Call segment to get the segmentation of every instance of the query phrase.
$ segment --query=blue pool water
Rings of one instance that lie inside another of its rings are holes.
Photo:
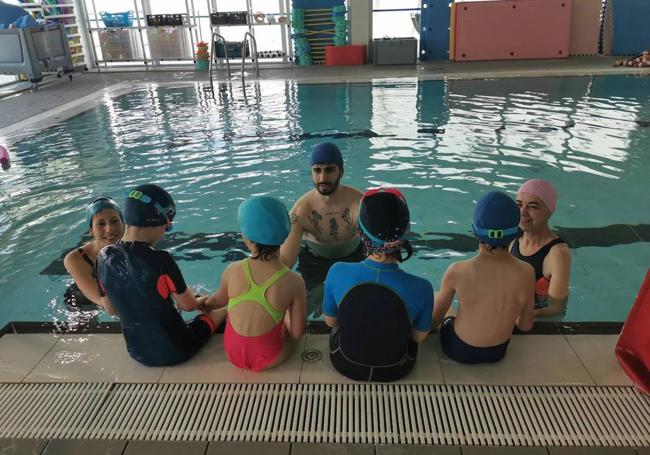
[[[163,88],[152,85],[115,98],[105,98],[100,106],[12,145],[14,167],[0,179],[0,325],[12,320],[61,321],[69,317],[60,300],[67,280],[60,258],[84,240],[84,204],[100,194],[122,199],[128,186],[154,181],[168,189],[177,200],[178,212],[173,233],[159,246],[170,248],[190,284],[202,290],[214,290],[228,261],[241,257],[243,245],[237,241],[236,208],[249,195],[270,193],[291,204],[311,186],[308,157],[313,144],[329,139],[339,144],[347,161],[343,183],[362,188],[383,185],[400,187],[411,206],[416,255],[403,267],[428,278],[437,289],[444,269],[454,260],[470,257],[476,245],[469,232],[473,203],[486,191],[498,189],[513,193],[524,180],[538,176],[553,181],[559,192],[558,208],[551,222],[572,247],[571,293],[565,321],[623,321],[639,288],[650,259],[650,199],[647,188],[650,165],[650,78],[618,76],[460,81],[427,81],[403,80],[347,84],[301,84],[275,81],[219,87],[214,100],[204,85]]]

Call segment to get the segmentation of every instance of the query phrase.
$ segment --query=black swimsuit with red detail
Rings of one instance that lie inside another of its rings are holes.
[[[528,263],[534,268],[535,274],[535,309],[546,307],[548,304],[548,294],[550,282],[543,274],[543,263],[545,258],[548,254],[553,246],[566,242],[559,237],[549,242],[533,254],[528,256],[522,255],[519,249],[519,237],[514,242],[510,251],[513,256],[523,261]]]

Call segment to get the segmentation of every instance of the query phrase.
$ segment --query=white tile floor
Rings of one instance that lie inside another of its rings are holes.
[[[217,335],[193,359],[182,365],[165,368],[153,368],[142,366],[129,357],[122,336],[118,334],[68,335],[59,337],[46,334],[3,335],[0,339],[0,382],[132,382],[155,383],[346,383],[351,382],[334,371],[329,361],[327,349],[328,335],[307,335],[301,340],[288,361],[280,367],[261,373],[253,373],[236,368],[228,362],[223,351],[223,335]],[[571,384],[626,385],[630,383],[615,359],[613,352],[617,337],[613,335],[525,335],[514,336],[505,359],[498,364],[470,366],[457,364],[442,354],[437,339],[432,336],[421,346],[416,367],[401,383],[446,384],[551,385]],[[316,349],[322,353],[321,360],[311,363],[302,361],[301,355],[307,349]]]
[[[0,338],[0,382],[21,382],[31,371],[47,354],[57,342],[60,336],[51,334],[41,334],[23,335],[7,334]]]
[[[152,368],[141,365],[130,358],[123,338],[121,334],[95,334],[91,335],[63,335],[41,361],[37,362],[29,374],[24,378],[24,382],[157,382],[165,368]],[[21,337],[29,337],[34,335],[14,335]],[[5,339],[1,337],[0,344]]]

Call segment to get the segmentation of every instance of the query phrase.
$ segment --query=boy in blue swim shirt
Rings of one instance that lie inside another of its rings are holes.
[[[530,330],[534,323],[534,272],[531,266],[509,254],[508,248],[519,232],[519,209],[515,201],[502,192],[489,192],[481,198],[474,209],[472,227],[479,243],[479,250],[476,256],[468,260],[456,262],[449,266],[442,279],[440,290],[437,295],[437,303],[433,318],[435,327],[441,323],[452,302],[454,295],[458,297],[459,307],[457,315],[446,317],[440,330],[441,346],[446,355],[455,361],[468,364],[497,362],[505,356],[512,332],[515,325],[522,331]]]
[[[414,251],[406,237],[409,231],[410,219],[409,209],[402,194],[397,189],[376,189],[367,191],[361,199],[358,218],[358,233],[367,255],[364,261],[356,263],[339,262],[333,265],[326,278],[323,304],[324,322],[333,329],[330,335],[330,358],[337,371],[349,378],[357,380],[386,382],[399,379],[408,374],[415,364],[419,344],[427,337],[431,328],[434,299],[432,286],[427,280],[408,273],[400,269],[399,264],[410,257]],[[406,251],[406,257],[402,257],[402,250]]]
[[[224,309],[216,310],[199,316],[191,321],[185,322],[175,307],[174,303],[184,310],[190,311],[198,309],[198,303],[191,289],[187,286],[179,269],[172,257],[167,251],[152,248],[171,227],[176,213],[174,201],[168,193],[157,185],[148,184],[136,187],[127,196],[124,206],[124,218],[126,229],[122,240],[116,244],[107,246],[100,251],[97,258],[97,277],[102,304],[109,313],[119,316],[128,351],[132,358],[148,366],[168,366],[184,362],[193,356],[208,340],[227,315]]]

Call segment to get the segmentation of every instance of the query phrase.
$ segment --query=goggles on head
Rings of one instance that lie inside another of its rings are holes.
[[[515,226],[510,228],[496,229],[480,228],[472,224],[475,235],[491,239],[499,239],[517,234],[519,231],[519,226]]]
[[[364,193],[361,199],[362,203],[366,198],[375,195],[379,193],[386,193],[393,194],[405,203],[406,203],[405,197],[403,195],[398,189],[392,188],[386,188],[381,187],[368,190]]]
[[[168,232],[172,230],[173,226],[173,220],[175,216],[175,205],[173,202],[169,205],[165,207],[158,203],[153,201],[151,197],[137,190],[131,190],[127,196],[129,198],[133,199],[138,200],[146,204],[151,204],[156,210],[159,214],[165,218],[166,226],[165,232]]]

